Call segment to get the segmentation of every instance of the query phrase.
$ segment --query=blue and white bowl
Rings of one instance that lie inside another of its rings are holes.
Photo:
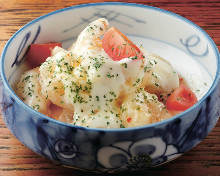
[[[116,172],[126,170],[139,170],[159,165],[174,159],[191,149],[207,136],[216,123],[220,114],[220,86],[220,61],[218,49],[210,37],[203,30],[193,23],[186,19],[173,13],[160,9],[143,5],[122,3],[99,3],[95,4],[87,4],[70,7],[53,12],[32,21],[15,33],[7,43],[3,51],[0,65],[1,69],[2,107],[2,111],[5,122],[7,126],[11,131],[22,143],[35,152],[61,164],[88,171],[107,172]],[[21,64],[28,48],[31,43],[45,43],[53,41],[62,42],[64,47],[68,47],[76,38],[80,31],[92,21],[100,17],[104,17],[108,19],[111,25],[118,28],[136,42],[142,41],[145,48],[150,51],[167,58],[179,59],[174,65],[175,68],[184,70],[182,73],[194,70],[196,75],[199,71],[203,78],[209,80],[207,90],[197,104],[182,113],[175,116],[167,120],[153,124],[139,127],[123,129],[101,129],[81,127],[57,121],[37,112],[22,102],[12,89],[12,86],[23,71]],[[200,69],[193,68],[190,63],[196,64]]]

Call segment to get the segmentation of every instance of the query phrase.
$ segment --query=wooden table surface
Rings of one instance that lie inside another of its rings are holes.
[[[71,169],[65,168],[56,164],[54,164],[48,160],[37,155],[21,144],[10,132],[6,127],[1,117],[0,120],[0,176],[58,176],[71,175],[76,176],[89,174],[80,174]],[[148,175],[163,176],[167,175],[182,176],[220,176],[220,120],[217,125],[205,140],[192,150],[180,158],[165,165],[151,170],[149,172],[129,174],[132,175]],[[46,0],[0,0],[0,54],[8,39],[12,36],[12,34],[28,22],[35,18],[55,10],[73,5],[92,2],[103,2],[99,0]],[[129,1],[122,1],[125,2],[135,2],[157,7],[171,11],[187,18],[201,27],[211,36],[220,50],[220,0],[214,0],[183,1],[173,0],[144,0],[146,1],[137,0]]]

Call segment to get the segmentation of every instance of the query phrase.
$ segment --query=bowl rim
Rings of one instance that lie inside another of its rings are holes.
[[[155,7],[142,4],[133,3],[119,2],[102,2],[98,3],[89,3],[76,5],[60,9],[46,14],[35,19],[31,21],[26,24],[12,35],[12,36],[7,42],[3,50],[1,55],[0,66],[1,77],[4,87],[9,93],[17,103],[24,107],[27,111],[31,111],[32,114],[36,114],[36,117],[33,118],[42,118],[57,124],[74,128],[96,132],[122,132],[138,130],[155,127],[169,123],[175,120],[180,118],[189,112],[196,109],[214,90],[220,82],[220,55],[218,49],[216,45],[209,35],[201,28],[196,24],[189,20],[173,12],[162,9]],[[157,11],[163,14],[166,14],[174,18],[179,19],[184,22],[195,28],[202,33],[209,42],[214,51],[215,56],[217,60],[217,66],[216,75],[211,86],[205,95],[193,106],[189,108],[181,113],[174,116],[168,119],[158,122],[141,126],[124,128],[95,128],[78,126],[71,124],[59,121],[49,117],[33,109],[22,101],[15,93],[11,86],[10,86],[5,74],[4,70],[5,56],[8,48],[10,44],[13,40],[21,31],[39,21],[49,16],[60,13],[64,11],[72,10],[86,7],[97,6],[110,6],[108,5],[126,6],[142,8],[148,9],[152,10]]]

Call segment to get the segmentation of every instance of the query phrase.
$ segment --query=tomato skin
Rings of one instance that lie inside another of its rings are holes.
[[[195,94],[191,91],[189,87],[188,87],[183,83],[181,83],[179,87],[176,89],[174,91],[168,98],[166,104],[167,110],[174,111],[183,111],[189,108],[195,104],[196,102],[197,104],[197,98]]]
[[[56,47],[57,46],[62,47],[62,44],[60,43],[46,43],[42,44],[31,44],[29,48],[28,52],[26,56],[26,58],[28,62],[33,68],[39,66],[50,56],[51,56],[51,53],[52,49]]]
[[[139,48],[122,33],[117,29],[113,27],[112,27],[105,33],[103,38],[102,41],[102,46],[104,50],[114,61],[118,61],[124,58],[134,57],[132,58],[134,59],[142,59],[144,58],[143,54]]]

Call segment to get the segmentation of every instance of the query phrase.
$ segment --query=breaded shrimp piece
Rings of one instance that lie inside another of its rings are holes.
[[[101,50],[102,48],[101,36],[105,33],[109,26],[109,24],[107,20],[103,18],[99,18],[101,19],[98,19],[89,24],[80,34],[77,39],[71,51],[77,54],[78,56],[83,55],[87,55],[93,53],[93,54],[97,52],[97,50]]]
[[[46,114],[47,110],[48,107],[50,103],[48,99],[44,96],[42,95],[41,91],[41,87],[39,83],[39,69],[37,66],[37,68],[27,71],[21,76],[20,80],[16,86],[16,90],[17,94],[24,102],[25,103],[30,106],[37,111],[42,112],[40,113]]]
[[[144,85],[146,91],[150,93],[153,93],[158,95],[164,93],[168,94],[172,92],[175,88],[179,87],[179,78],[177,73],[173,68],[170,63],[161,57],[151,54],[145,58],[145,64],[144,71],[145,73],[143,81],[143,87]]]
[[[47,59],[40,67],[40,84],[42,88],[42,94],[46,97],[54,104],[58,106],[69,110],[72,111],[74,110],[73,103],[69,101],[68,97],[67,99],[66,97],[68,93],[70,84],[72,84],[72,80],[73,82],[74,80],[73,74],[72,76],[74,61],[73,63],[72,53],[66,51],[66,50],[62,50],[56,54],[55,55],[48,58]]]
[[[157,97],[155,94],[151,94],[147,92],[142,88],[139,88],[134,94],[130,94],[126,100],[123,103],[120,108],[122,124],[126,127],[131,127],[140,126],[153,123],[158,122],[167,118],[171,117],[171,115],[167,112],[166,108],[163,103],[159,102]]]
[[[159,95],[163,93],[164,94],[168,94],[172,92],[175,88],[179,87],[179,78],[177,73],[173,68],[169,62],[162,58],[158,56],[153,54],[149,54],[145,53],[145,59],[141,60],[134,60],[127,58],[120,61],[118,62],[120,63],[124,66],[125,66],[123,69],[124,75],[126,79],[126,84],[131,87],[140,87],[144,88],[147,92]]]

